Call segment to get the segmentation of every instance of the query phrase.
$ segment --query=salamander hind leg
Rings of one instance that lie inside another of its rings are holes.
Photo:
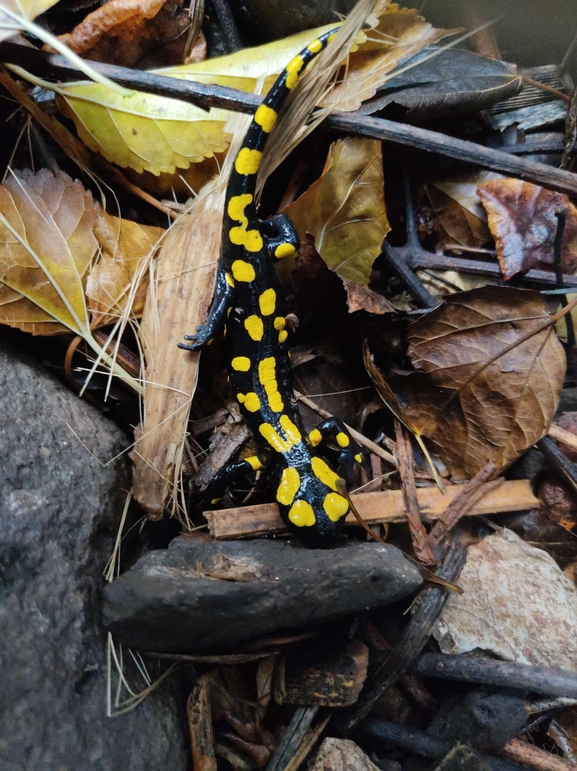
[[[325,445],[332,440],[338,445],[339,449],[338,462],[342,465],[346,478],[352,478],[356,466],[362,466],[368,471],[365,453],[361,447],[351,436],[343,422],[335,418],[329,418],[321,423],[317,428],[312,430],[308,437],[309,442],[315,447],[321,445]]]
[[[195,335],[184,335],[184,339],[190,342],[177,344],[179,348],[191,351],[198,351],[221,333],[224,328],[229,308],[232,307],[234,292],[234,279],[223,267],[219,266],[213,300],[206,322],[198,326]]]
[[[271,257],[275,259],[280,259],[294,254],[301,244],[296,230],[293,224],[286,214],[281,213],[273,216],[264,221],[261,225],[261,229],[266,239],[266,243]]]
[[[200,502],[200,507],[204,509],[210,509],[218,504],[229,487],[236,479],[248,473],[260,471],[264,463],[264,459],[254,456],[231,462],[218,472],[206,490]]]

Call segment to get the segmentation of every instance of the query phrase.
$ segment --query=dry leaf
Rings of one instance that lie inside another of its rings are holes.
[[[385,210],[381,147],[380,141],[368,139],[347,138],[332,144],[322,176],[296,201],[287,208],[286,212],[295,225],[303,242],[307,233],[314,236],[316,249],[328,266],[342,278],[366,286],[369,282],[373,262],[380,253],[382,241],[390,229]]]
[[[478,649],[490,652],[506,660],[527,664],[573,670],[577,667],[577,590],[548,553],[526,543],[510,530],[504,529],[500,533],[489,536],[468,550],[467,561],[459,577],[459,585],[463,590],[462,595],[452,592],[434,633],[443,653],[459,654]]]
[[[15,15],[31,20],[43,13],[58,2],[58,0],[1,0],[0,5],[0,40],[7,39],[18,33],[18,28],[14,29],[15,21],[13,17]]]
[[[32,302],[48,315],[43,321],[55,320],[68,329],[87,338],[91,337],[83,284],[83,278],[99,247],[93,231],[99,213],[90,193],[79,183],[62,173],[56,177],[45,169],[36,174],[26,172],[10,177],[5,184],[0,186],[0,281]]]
[[[149,52],[161,48],[164,61],[181,61],[186,39],[186,31],[190,23],[190,17],[179,0],[109,0],[89,14],[69,33],[59,36],[60,40],[76,53],[86,56],[92,60],[132,67]],[[180,49],[178,59],[165,59],[168,53],[177,47]]]
[[[57,102],[64,114],[73,120],[80,137],[91,150],[99,152],[108,160],[124,168],[129,167],[138,172],[148,171],[156,175],[163,173],[175,174],[176,169],[187,169],[191,163],[197,163],[227,149],[231,138],[226,129],[229,112],[213,108],[209,112],[184,102],[140,92],[128,97],[122,97],[97,84],[61,86]],[[265,89],[293,57],[320,34],[335,25],[328,25],[259,47],[246,49],[224,57],[168,69],[158,70],[158,74],[204,83],[228,86],[253,93],[260,79],[265,78]]]
[[[551,722],[547,732],[571,763],[577,764],[577,710],[570,708],[557,713]]]
[[[480,247],[491,240],[491,233],[488,226],[486,213],[482,205],[478,190],[478,186],[485,181],[504,178],[493,172],[478,171],[440,182],[434,182],[425,186],[427,194],[430,200],[441,228],[441,243],[444,248],[456,244],[469,247]]]
[[[396,3],[381,3],[377,12],[379,19],[377,28],[367,31],[367,42],[360,45],[352,56],[345,81],[335,88],[323,105],[329,105],[341,111],[356,111],[363,102],[373,97],[378,89],[386,82],[388,74],[393,71],[401,60],[413,55],[452,32],[435,28],[421,17],[417,10],[402,8]]]
[[[577,267],[577,209],[564,194],[551,191],[530,183],[515,179],[507,179],[499,181],[490,181],[479,185],[478,192],[488,215],[489,227],[496,243],[498,258],[504,278],[508,279],[517,274],[535,268],[550,270],[554,267],[554,244],[558,223],[555,211],[562,209],[567,210],[567,218],[562,241],[561,263],[564,273],[573,274]]]
[[[140,225],[132,221],[114,217],[101,212],[95,227],[94,232],[102,250],[102,255],[96,264],[89,272],[86,283],[86,293],[90,310],[92,314],[92,328],[116,321],[125,309],[131,287],[142,261],[152,256],[160,238],[164,230],[157,227]],[[142,314],[148,286],[148,272],[136,288],[131,304],[131,314],[138,319]]]
[[[456,478],[471,478],[491,460],[500,468],[505,467],[546,433],[556,410],[565,372],[565,355],[551,325],[515,346],[527,332],[541,327],[550,318],[541,295],[534,291],[500,287],[486,287],[453,295],[445,302],[409,327],[409,354],[415,367],[423,371],[390,382],[399,398],[405,421],[420,428],[423,434],[434,441],[439,453]]]
[[[395,307],[382,295],[375,291],[367,287],[348,280],[342,280],[347,293],[347,304],[350,313],[361,311],[377,315],[395,311]]]

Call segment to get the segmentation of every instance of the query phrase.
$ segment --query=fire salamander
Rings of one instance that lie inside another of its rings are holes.
[[[306,437],[302,431],[294,399],[287,341],[288,335],[285,302],[273,262],[293,254],[300,245],[295,229],[286,215],[278,214],[263,222],[258,219],[255,204],[255,181],[265,144],[276,122],[279,110],[307,63],[323,50],[334,33],[334,28],[311,43],[291,61],[278,78],[256,112],[234,164],[227,190],[220,261],[214,297],[207,321],[192,335],[185,335],[186,343],[179,344],[181,348],[197,351],[224,330],[228,359],[229,380],[243,415],[258,444],[260,455],[233,462],[219,473],[209,487],[210,505],[215,505],[235,477],[267,466],[273,470],[273,489],[284,523],[305,543],[312,546],[329,546],[342,529],[350,505],[342,494],[344,482],[318,453],[321,445],[331,438],[340,448],[338,459],[346,471],[364,460],[361,449],[352,439],[343,424],[335,419],[326,420]]]

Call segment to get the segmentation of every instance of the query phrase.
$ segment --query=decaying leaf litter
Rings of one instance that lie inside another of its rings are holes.
[[[436,29],[415,11],[387,2],[359,3],[333,48],[308,72],[270,141],[261,179],[261,217],[285,211],[297,227],[302,247],[279,267],[289,302],[293,375],[307,432],[332,414],[345,421],[370,457],[371,475],[358,480],[355,508],[376,537],[404,550],[427,579],[406,617],[404,593],[370,594],[370,554],[394,565],[393,552],[371,540],[351,513],[343,546],[326,553],[307,583],[303,549],[292,548],[286,575],[280,568],[284,531],[265,472],[233,486],[221,509],[207,512],[198,490],[232,458],[254,455],[254,445],[226,383],[222,348],[217,340],[201,357],[177,349],[176,344],[203,320],[210,304],[219,252],[227,173],[250,119],[226,111],[224,86],[249,94],[264,93],[289,60],[331,24],[262,46],[203,59],[204,36],[185,40],[186,9],[166,4],[111,0],[73,29],[51,12],[39,20],[86,59],[141,67],[206,89],[185,101],[140,89],[136,69],[131,94],[112,92],[105,84],[67,83],[52,58],[40,78],[13,70],[22,83],[9,89],[22,108],[9,121],[11,135],[31,138],[17,144],[0,189],[0,318],[15,343],[29,347],[29,335],[43,338],[42,358],[62,370],[91,401],[112,406],[112,414],[132,433],[133,503],[127,504],[125,530],[146,511],[148,537],[154,545],[163,516],[174,526],[170,549],[144,556],[163,580],[142,594],[140,609],[123,605],[131,570],[106,590],[111,677],[120,672],[111,714],[135,707],[156,686],[147,679],[139,696],[123,694],[122,656],[170,659],[160,680],[190,670],[195,678],[187,709],[194,768],[296,768],[302,763],[405,768],[419,756],[437,768],[574,768],[576,683],[574,646],[576,489],[573,385],[575,361],[571,287],[575,286],[575,174],[557,171],[561,154],[572,157],[570,83],[541,95],[566,109],[548,135],[512,127],[519,155],[483,152],[489,129],[493,149],[500,138],[493,115],[507,115],[506,102],[527,87],[519,68],[450,45],[463,31]],[[201,621],[210,644],[174,608],[169,647],[158,644],[154,594],[212,598]],[[246,590],[266,594],[275,564],[282,575],[276,603],[292,608],[280,623],[266,605],[250,604]],[[8,6],[0,21],[6,38],[47,9]],[[53,90],[60,114],[40,115],[39,86]],[[411,142],[380,141],[391,118],[404,127]],[[306,624],[289,597],[299,590],[316,609]],[[358,588],[336,602],[330,591],[357,571]],[[462,166],[461,121],[469,124],[468,168]],[[238,640],[220,636],[217,628],[238,617]],[[349,112],[346,137],[335,133],[342,112]],[[117,560],[133,561],[119,534]],[[309,126],[305,118],[317,104],[323,108]],[[531,143],[549,163],[531,160]],[[442,673],[469,689],[435,679]],[[365,569],[354,567],[362,546]],[[159,53],[160,43],[184,39]],[[2,44],[7,66],[15,54]],[[232,30],[219,20],[229,45]],[[484,709],[494,722],[479,722]]]

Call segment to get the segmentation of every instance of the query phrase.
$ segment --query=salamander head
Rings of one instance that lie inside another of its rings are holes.
[[[293,467],[284,468],[276,482],[276,498],[284,522],[295,535],[306,544],[315,547],[331,546],[342,531],[346,515],[349,510],[349,504],[346,498],[337,491],[344,482],[321,457],[313,456],[310,465],[303,469],[297,469]]]

